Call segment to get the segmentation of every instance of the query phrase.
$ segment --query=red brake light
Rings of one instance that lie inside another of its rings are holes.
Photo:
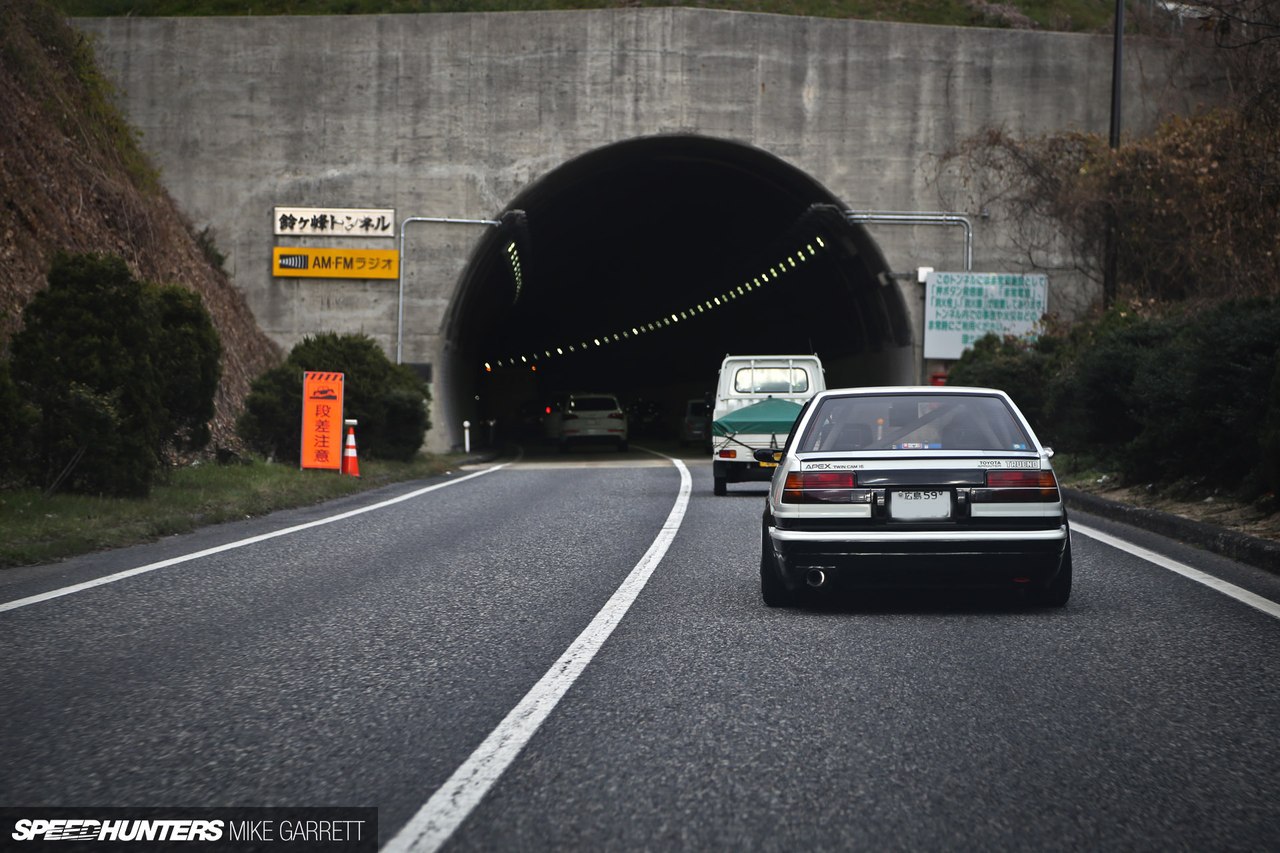
[[[1056,502],[1060,500],[1058,484],[1052,470],[1000,470],[987,472],[987,485],[989,489],[996,490],[989,499],[994,502],[1037,502],[1041,501]]]
[[[836,472],[792,472],[788,474],[784,486],[782,501],[788,503],[854,503],[854,490],[857,486],[856,472]]]

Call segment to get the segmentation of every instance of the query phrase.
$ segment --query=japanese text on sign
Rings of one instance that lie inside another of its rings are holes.
[[[1037,326],[1047,309],[1048,276],[1041,274],[1026,275],[1001,273],[933,272],[927,276],[924,339],[924,358],[956,359],[976,341],[989,333],[1030,338],[1035,335]]]
[[[308,236],[315,235],[341,237],[395,237],[395,209],[301,208],[275,207],[273,212],[274,224],[274,234],[278,236]]]
[[[277,246],[273,248],[273,277],[307,277],[365,279],[396,279],[399,274],[399,253],[395,250],[343,249]]]
[[[344,373],[305,371],[303,375],[301,457],[301,468],[340,470],[343,448],[342,442],[344,386]]]

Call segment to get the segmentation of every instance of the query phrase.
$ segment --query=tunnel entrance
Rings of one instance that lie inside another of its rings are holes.
[[[912,382],[911,333],[906,307],[878,248],[861,227],[844,221],[843,204],[809,176],[764,151],[746,145],[696,136],[665,136],[626,140],[580,156],[541,178],[512,201],[509,209],[524,211],[523,227],[491,230],[477,247],[446,319],[447,381],[442,388],[456,419],[495,420],[506,439],[535,428],[530,419],[556,398],[571,391],[607,391],[663,414],[655,430],[673,431],[686,400],[710,393],[725,354],[816,353],[824,360],[829,386]]]

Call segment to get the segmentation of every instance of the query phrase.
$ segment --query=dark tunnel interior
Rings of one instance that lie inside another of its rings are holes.
[[[663,136],[618,143],[577,158],[543,177],[511,202],[502,227],[492,230],[477,248],[461,283],[445,330],[454,354],[450,387],[459,390],[458,408],[468,416],[513,423],[521,410],[545,404],[570,391],[616,392],[625,404],[646,400],[675,420],[684,400],[711,393],[721,359],[727,354],[816,353],[824,360],[829,386],[894,381],[864,365],[912,342],[906,309],[879,250],[860,227],[845,222],[841,204],[810,177],[772,155],[755,148],[701,137]]]

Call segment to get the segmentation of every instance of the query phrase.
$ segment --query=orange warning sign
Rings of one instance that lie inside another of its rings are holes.
[[[344,380],[344,373],[305,371],[303,375],[301,459],[301,467],[340,470],[343,450],[342,444]]]

